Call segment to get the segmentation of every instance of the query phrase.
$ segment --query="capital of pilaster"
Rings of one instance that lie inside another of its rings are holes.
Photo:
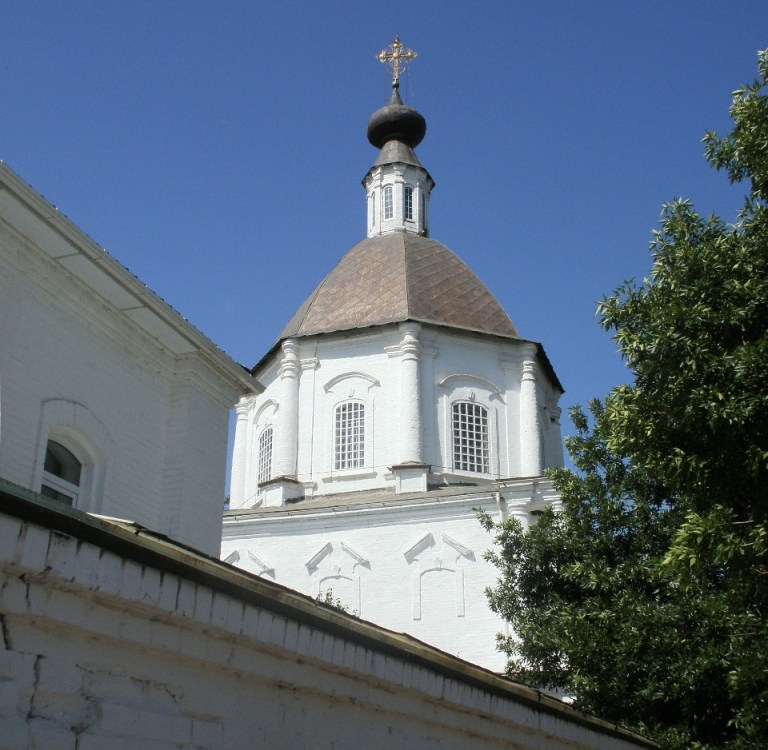
[[[506,508],[507,517],[516,519],[521,525],[524,531],[527,531],[530,525],[531,518],[530,513],[531,503],[527,500],[515,500],[513,501],[507,501]]]
[[[281,379],[290,378],[297,378],[301,368],[301,364],[298,355],[299,345],[294,339],[287,339],[282,343],[283,358],[277,373]]]
[[[522,381],[527,381],[536,382],[536,367],[533,361],[527,360],[523,362],[522,373]]]
[[[239,421],[247,419],[248,414],[249,410],[250,412],[251,402],[250,398],[246,397],[242,397],[235,406],[236,418]]]
[[[536,377],[537,367],[535,358],[538,348],[534,343],[526,343],[521,347],[522,367],[522,381],[535,381]]]
[[[418,338],[422,327],[417,323],[408,322],[400,325],[399,329],[403,337],[400,342],[399,347],[399,351],[403,359],[418,360],[422,349],[422,345]]]
[[[509,514],[515,516],[527,515],[531,504],[531,500],[527,498],[528,499],[518,499],[512,500],[506,499],[506,507]]]

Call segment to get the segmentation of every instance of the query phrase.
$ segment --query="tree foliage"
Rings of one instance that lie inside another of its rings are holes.
[[[709,163],[749,189],[744,206],[734,224],[700,216],[687,200],[665,205],[659,230],[653,234],[651,274],[642,284],[626,283],[598,305],[599,322],[613,337],[635,380],[572,414],[577,434],[565,442],[578,472],[562,469],[551,474],[564,503],[562,512],[546,511],[526,534],[514,520],[495,526],[487,516],[483,520],[498,542],[488,556],[501,571],[497,586],[488,591],[491,607],[511,623],[516,636],[500,639],[500,647],[509,655],[509,675],[542,687],[557,687],[573,695],[579,707],[645,732],[667,748],[768,748],[768,51],[758,54],[759,79],[733,94],[733,132],[723,137],[708,132],[704,140]]]

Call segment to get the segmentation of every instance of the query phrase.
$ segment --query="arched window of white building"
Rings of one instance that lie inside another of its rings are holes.
[[[488,410],[479,404],[468,402],[456,402],[452,407],[453,469],[458,470],[479,473],[489,473]]]
[[[413,188],[410,186],[405,186],[403,196],[403,212],[405,220],[413,220]]]
[[[110,513],[109,499],[105,503],[104,490],[107,465],[116,452],[114,442],[104,425],[88,407],[81,403],[67,399],[53,398],[42,401],[33,485],[44,495],[61,500],[82,510],[98,513]]]
[[[259,438],[258,455],[258,483],[261,484],[271,479],[272,469],[273,427],[267,426],[262,432]]]
[[[339,405],[335,411],[334,452],[334,469],[339,470],[359,468],[364,466],[365,418],[365,409],[364,404],[358,401],[348,401]]]
[[[390,185],[383,188],[383,219],[393,219],[393,187]]]
[[[40,491],[42,495],[65,503],[71,506],[76,506],[81,490],[81,477],[83,465],[71,450],[57,441],[49,440],[46,447],[41,489]]]

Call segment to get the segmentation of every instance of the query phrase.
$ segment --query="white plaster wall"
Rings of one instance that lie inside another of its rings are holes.
[[[550,699],[424,649],[405,648],[394,638],[331,613],[315,612],[291,593],[274,591],[207,561],[172,553],[175,572],[121,556],[81,539],[0,513],[0,745],[8,750],[117,750],[226,749],[252,747],[282,749],[418,747],[436,750],[516,747],[534,750],[623,750],[648,746],[555,703]],[[216,580],[227,581],[229,595],[216,588]]]
[[[498,517],[498,511],[492,494],[479,494],[427,501],[380,502],[370,506],[267,513],[251,521],[231,513],[225,517],[221,556],[242,568],[315,598],[329,590],[349,611],[396,632],[406,632],[442,650],[495,671],[502,671],[506,661],[496,649],[496,633],[506,632],[506,624],[489,609],[484,591],[495,579],[497,570],[482,557],[493,540],[480,526],[474,508],[482,507]]]
[[[39,492],[48,430],[62,428],[82,445],[95,466],[91,492],[78,503],[82,509],[133,520],[213,554],[219,553],[220,515],[223,505],[229,403],[224,400],[227,389],[235,400],[233,385],[222,383],[193,356],[175,357],[98,295],[6,222],[25,218],[18,208],[18,214],[0,221],[0,477]],[[77,252],[70,246],[70,255],[77,259]]]
[[[384,486],[390,473],[388,467],[397,462],[396,439],[398,423],[391,407],[397,400],[400,382],[397,370],[399,362],[388,357],[383,347],[397,343],[398,333],[390,330],[383,334],[363,335],[339,339],[300,340],[303,360],[305,353],[317,361],[310,380],[303,372],[300,388],[303,400],[301,405],[311,411],[299,411],[299,480],[310,484],[310,494],[325,494]],[[359,399],[366,404],[366,425],[365,466],[361,469],[334,470],[334,413],[337,405],[349,399]]]
[[[390,466],[400,463],[401,361],[396,349],[402,335],[394,325],[371,330],[297,339],[302,366],[299,384],[299,405],[297,426],[281,425],[281,383],[278,373],[279,350],[257,375],[266,391],[247,400],[249,417],[238,428],[237,442],[244,439],[242,452],[236,451],[233,461],[232,508],[251,507],[264,501],[257,484],[258,438],[267,421],[275,424],[275,429],[295,429],[299,449],[295,474],[307,496],[322,495],[395,486]],[[477,475],[452,469],[451,405],[454,400],[474,399],[488,410],[491,442],[491,471],[485,478],[521,477],[520,381],[522,370],[521,350],[526,343],[422,325],[419,365],[423,460],[432,466],[432,482],[473,480]],[[353,398],[366,403],[365,467],[338,472],[333,469],[334,409],[339,402]],[[549,417],[555,414],[559,390],[549,383],[542,366],[537,366],[537,384],[541,414],[538,420],[545,467],[563,465],[559,422]],[[265,404],[272,404],[272,412],[266,413]]]

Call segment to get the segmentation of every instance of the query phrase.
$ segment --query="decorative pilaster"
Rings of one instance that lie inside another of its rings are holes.
[[[420,324],[409,322],[400,325],[402,338],[396,350],[401,359],[400,418],[400,463],[391,467],[396,479],[396,493],[426,491],[429,466],[423,463],[422,448],[421,404],[419,363],[422,347],[418,337],[421,329]]]
[[[302,488],[297,479],[299,376],[302,369],[298,354],[299,350],[298,342],[293,339],[286,339],[282,345],[283,357],[278,372],[281,382],[276,441],[274,478],[265,484],[265,505],[282,505],[286,500],[301,495]]]
[[[536,378],[538,369],[536,358],[537,348],[535,344],[525,344],[522,349],[522,366],[520,390],[520,428],[521,472],[523,476],[531,477],[540,476],[543,472],[542,437],[540,410]]]
[[[418,338],[420,331],[420,326],[415,323],[400,324],[400,330],[403,335],[400,345],[401,361],[401,399],[400,410],[401,414],[400,431],[400,462],[422,463],[421,428],[421,416],[419,366],[419,360],[421,352],[421,344]]]
[[[529,510],[530,502],[527,500],[518,500],[516,501],[508,501],[506,509],[509,518],[514,518],[520,523],[524,532],[528,531],[530,527],[530,519]]]
[[[297,456],[298,398],[300,366],[297,341],[288,339],[282,343],[283,357],[278,372],[281,381],[276,448],[275,476],[280,477],[284,476],[295,477]]]
[[[236,415],[229,503],[231,509],[243,508],[247,503],[246,489],[247,485],[248,425],[248,414],[252,400],[248,397],[242,397],[235,408]]]

